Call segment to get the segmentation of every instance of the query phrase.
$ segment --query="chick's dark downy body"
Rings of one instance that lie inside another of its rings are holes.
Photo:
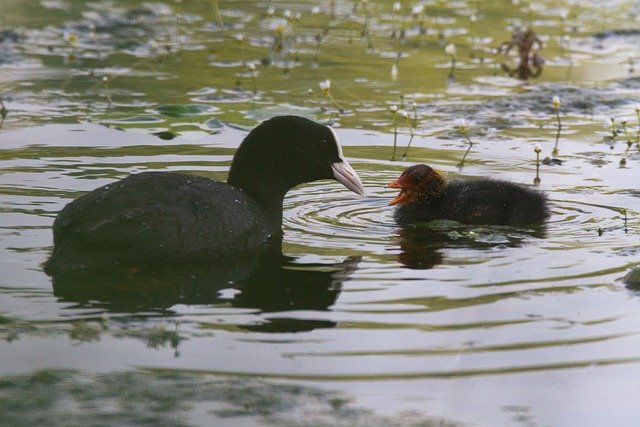
[[[415,165],[405,171],[399,179],[389,185],[394,188],[400,188],[401,192],[392,203],[398,205],[394,215],[396,222],[401,225],[406,225],[440,219],[452,220],[469,224],[506,225],[524,225],[543,222],[550,215],[545,194],[535,189],[506,181],[487,178],[447,181],[443,173],[424,165]]]

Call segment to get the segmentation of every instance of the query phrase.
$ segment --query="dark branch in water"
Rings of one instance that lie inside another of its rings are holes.
[[[510,40],[503,42],[498,49],[498,53],[502,53],[507,56],[513,47],[517,47],[518,50],[519,62],[516,68],[512,68],[507,64],[503,62],[501,66],[510,76],[514,76],[520,79],[525,80],[533,77],[537,77],[541,74],[545,60],[535,49],[542,49],[542,42],[534,31],[530,28],[523,30],[519,30],[513,33]]]

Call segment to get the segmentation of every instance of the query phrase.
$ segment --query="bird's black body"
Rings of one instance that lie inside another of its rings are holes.
[[[547,204],[547,197],[543,192],[517,184],[505,181],[487,178],[446,181],[442,172],[433,173],[434,170],[425,165],[417,165],[425,169],[414,167],[408,169],[392,186],[403,189],[406,194],[398,205],[394,215],[396,222],[401,225],[406,225],[440,219],[452,220],[470,224],[505,225],[524,225],[538,223],[548,218],[550,214]]]
[[[234,158],[227,183],[196,176],[161,172],[153,172],[137,174],[99,188],[69,203],[58,215],[53,225],[54,251],[45,266],[47,272],[111,266],[116,265],[124,266],[182,260],[190,262],[207,259],[218,259],[256,251],[281,238],[282,204],[287,191],[297,185],[314,180],[335,178],[353,191],[362,193],[362,185],[354,172],[343,158],[339,144],[330,128],[300,117],[285,116],[274,118],[260,125],[245,138]]]
[[[60,213],[54,224],[55,252],[46,267],[50,269],[62,269],[99,264],[104,265],[113,262],[137,261],[144,258],[146,262],[160,262],[179,259],[198,260],[236,253],[254,248],[280,234],[280,224],[270,220],[258,206],[256,202],[241,191],[225,183],[201,177],[174,173],[151,172],[132,175],[120,181],[101,187],[67,205]]]

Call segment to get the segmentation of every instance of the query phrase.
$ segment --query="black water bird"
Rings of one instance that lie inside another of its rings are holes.
[[[390,205],[398,205],[394,215],[396,222],[401,225],[406,225],[440,219],[452,220],[469,224],[504,225],[526,225],[542,222],[550,216],[546,195],[540,191],[507,181],[485,178],[470,180],[459,180],[447,181],[445,173],[423,164],[408,167],[398,179],[388,184],[388,187],[400,189],[400,193],[391,201]]]
[[[331,128],[298,116],[279,116],[261,123],[246,136],[234,156],[226,183],[191,175],[162,172],[148,172],[137,174],[99,188],[69,203],[58,215],[53,225],[54,249],[45,266],[47,272],[118,265],[122,267],[181,260],[221,259],[260,250],[271,242],[278,242],[282,237],[283,200],[287,191],[302,183],[325,179],[336,179],[350,190],[361,195],[365,192],[359,177],[344,158],[337,136]]]

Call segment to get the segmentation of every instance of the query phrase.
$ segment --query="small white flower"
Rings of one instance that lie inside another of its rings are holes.
[[[396,112],[397,114],[398,109],[397,105],[391,105],[390,108],[391,113],[395,114]]]
[[[313,95],[313,91],[310,87],[308,90],[308,94],[311,95]]]
[[[320,89],[326,94],[328,93],[330,89],[331,83],[329,79],[322,81],[319,84]]]
[[[235,37],[236,41],[240,43],[243,43],[244,41],[244,35],[242,34],[236,34]]]
[[[393,11],[396,13],[400,12],[402,8],[402,6],[400,2],[395,2],[393,5]]]
[[[554,110],[558,110],[560,108],[561,104],[560,98],[557,96],[553,96],[552,101],[552,106]]]
[[[270,16],[274,15],[275,11],[276,10],[272,7],[268,7],[266,12],[268,16]]]
[[[474,13],[472,13],[469,18],[471,20],[469,21],[473,23],[477,22],[478,18],[478,16]]]
[[[295,12],[293,15],[293,19],[297,21],[300,21],[301,19],[301,13],[299,12]]]
[[[287,19],[291,19],[293,15],[291,11],[292,10],[287,9],[283,12],[283,16]]]
[[[77,44],[78,38],[77,34],[74,32],[69,32],[65,31],[63,34],[63,39],[71,45],[74,46]]]
[[[467,127],[466,124],[465,120],[462,118],[457,120],[457,124],[458,128],[462,131],[465,131]]]
[[[409,117],[408,113],[404,110],[400,110],[399,113],[403,118],[408,119]]]
[[[256,69],[256,67],[254,63],[249,63],[248,62],[247,67],[250,71],[255,71]]]
[[[538,143],[536,143],[534,147],[534,152],[536,153],[540,153],[542,150],[541,145]]]
[[[424,5],[422,4],[418,4],[413,7],[411,12],[414,17],[416,17],[423,14],[424,12]]]
[[[103,83],[104,83],[108,82],[108,78],[107,76],[103,76],[102,79]]]
[[[448,55],[452,56],[456,56],[457,50],[455,45],[456,44],[450,43],[446,45],[445,49],[445,53]]]
[[[312,9],[312,14],[315,15],[319,15],[320,11],[320,7],[318,6],[314,6]]]
[[[416,102],[413,102],[412,105],[412,109],[416,110],[417,109],[417,105]]]

